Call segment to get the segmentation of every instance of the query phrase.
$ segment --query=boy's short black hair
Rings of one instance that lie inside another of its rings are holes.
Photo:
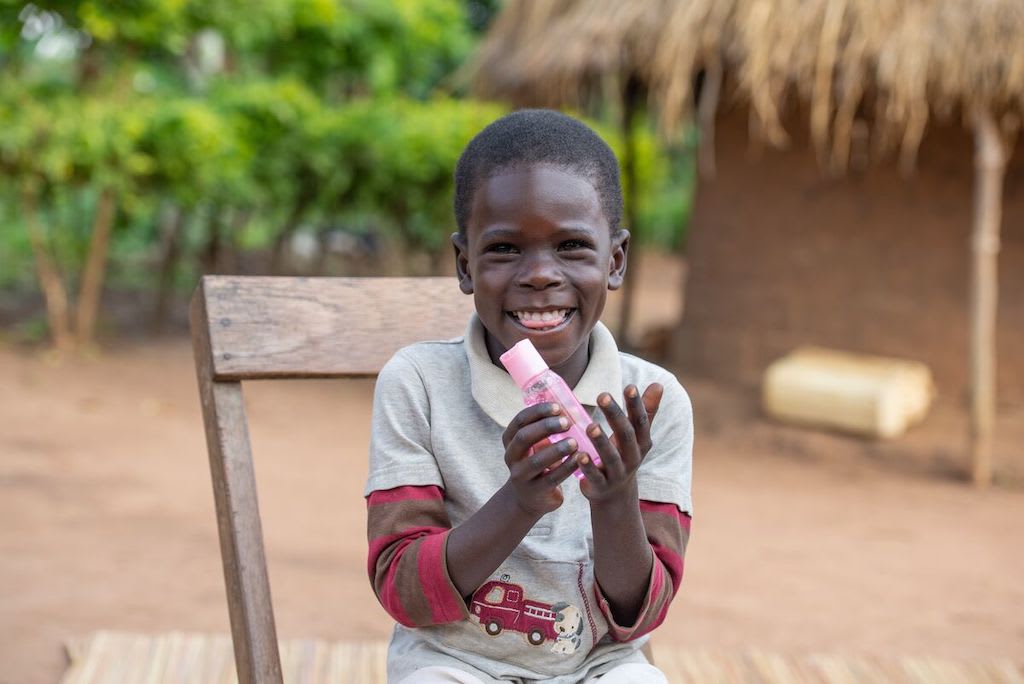
[[[618,162],[613,152],[604,140],[588,126],[574,118],[553,110],[541,109],[523,109],[511,113],[489,124],[470,141],[459,158],[455,171],[454,210],[459,233],[465,234],[475,192],[480,182],[500,172],[533,164],[548,164],[574,172],[590,181],[597,191],[605,217],[613,233],[619,229],[623,211],[623,203]]]

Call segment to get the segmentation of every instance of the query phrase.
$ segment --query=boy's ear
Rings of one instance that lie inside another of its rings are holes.
[[[622,285],[627,266],[627,262],[630,234],[628,230],[624,229],[619,229],[612,235],[609,265],[608,290],[618,290]]]
[[[473,286],[471,277],[468,266],[468,245],[464,236],[460,232],[456,232],[451,235],[451,240],[454,250],[456,273],[459,283],[460,290],[465,294],[469,295],[473,293]]]

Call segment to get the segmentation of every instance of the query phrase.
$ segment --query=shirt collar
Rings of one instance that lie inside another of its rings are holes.
[[[507,426],[524,407],[521,390],[504,369],[492,363],[486,348],[485,328],[475,312],[470,318],[464,338],[470,371],[472,396],[481,408],[501,426]],[[599,394],[608,391],[623,408],[621,365],[617,346],[611,332],[599,321],[590,334],[590,356],[586,370],[573,391],[582,404],[591,407],[595,406]]]

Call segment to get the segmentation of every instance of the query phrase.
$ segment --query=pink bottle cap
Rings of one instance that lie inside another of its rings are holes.
[[[530,340],[524,339],[500,356],[500,360],[515,382],[521,387],[526,387],[531,379],[549,368]]]

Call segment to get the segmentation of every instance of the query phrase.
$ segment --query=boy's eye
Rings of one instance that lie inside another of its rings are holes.
[[[564,240],[559,246],[559,249],[563,251],[570,251],[590,248],[592,246],[587,241],[579,239]]]
[[[517,250],[515,246],[509,243],[496,243],[489,245],[485,248],[485,252],[503,254],[513,254],[517,252]]]

